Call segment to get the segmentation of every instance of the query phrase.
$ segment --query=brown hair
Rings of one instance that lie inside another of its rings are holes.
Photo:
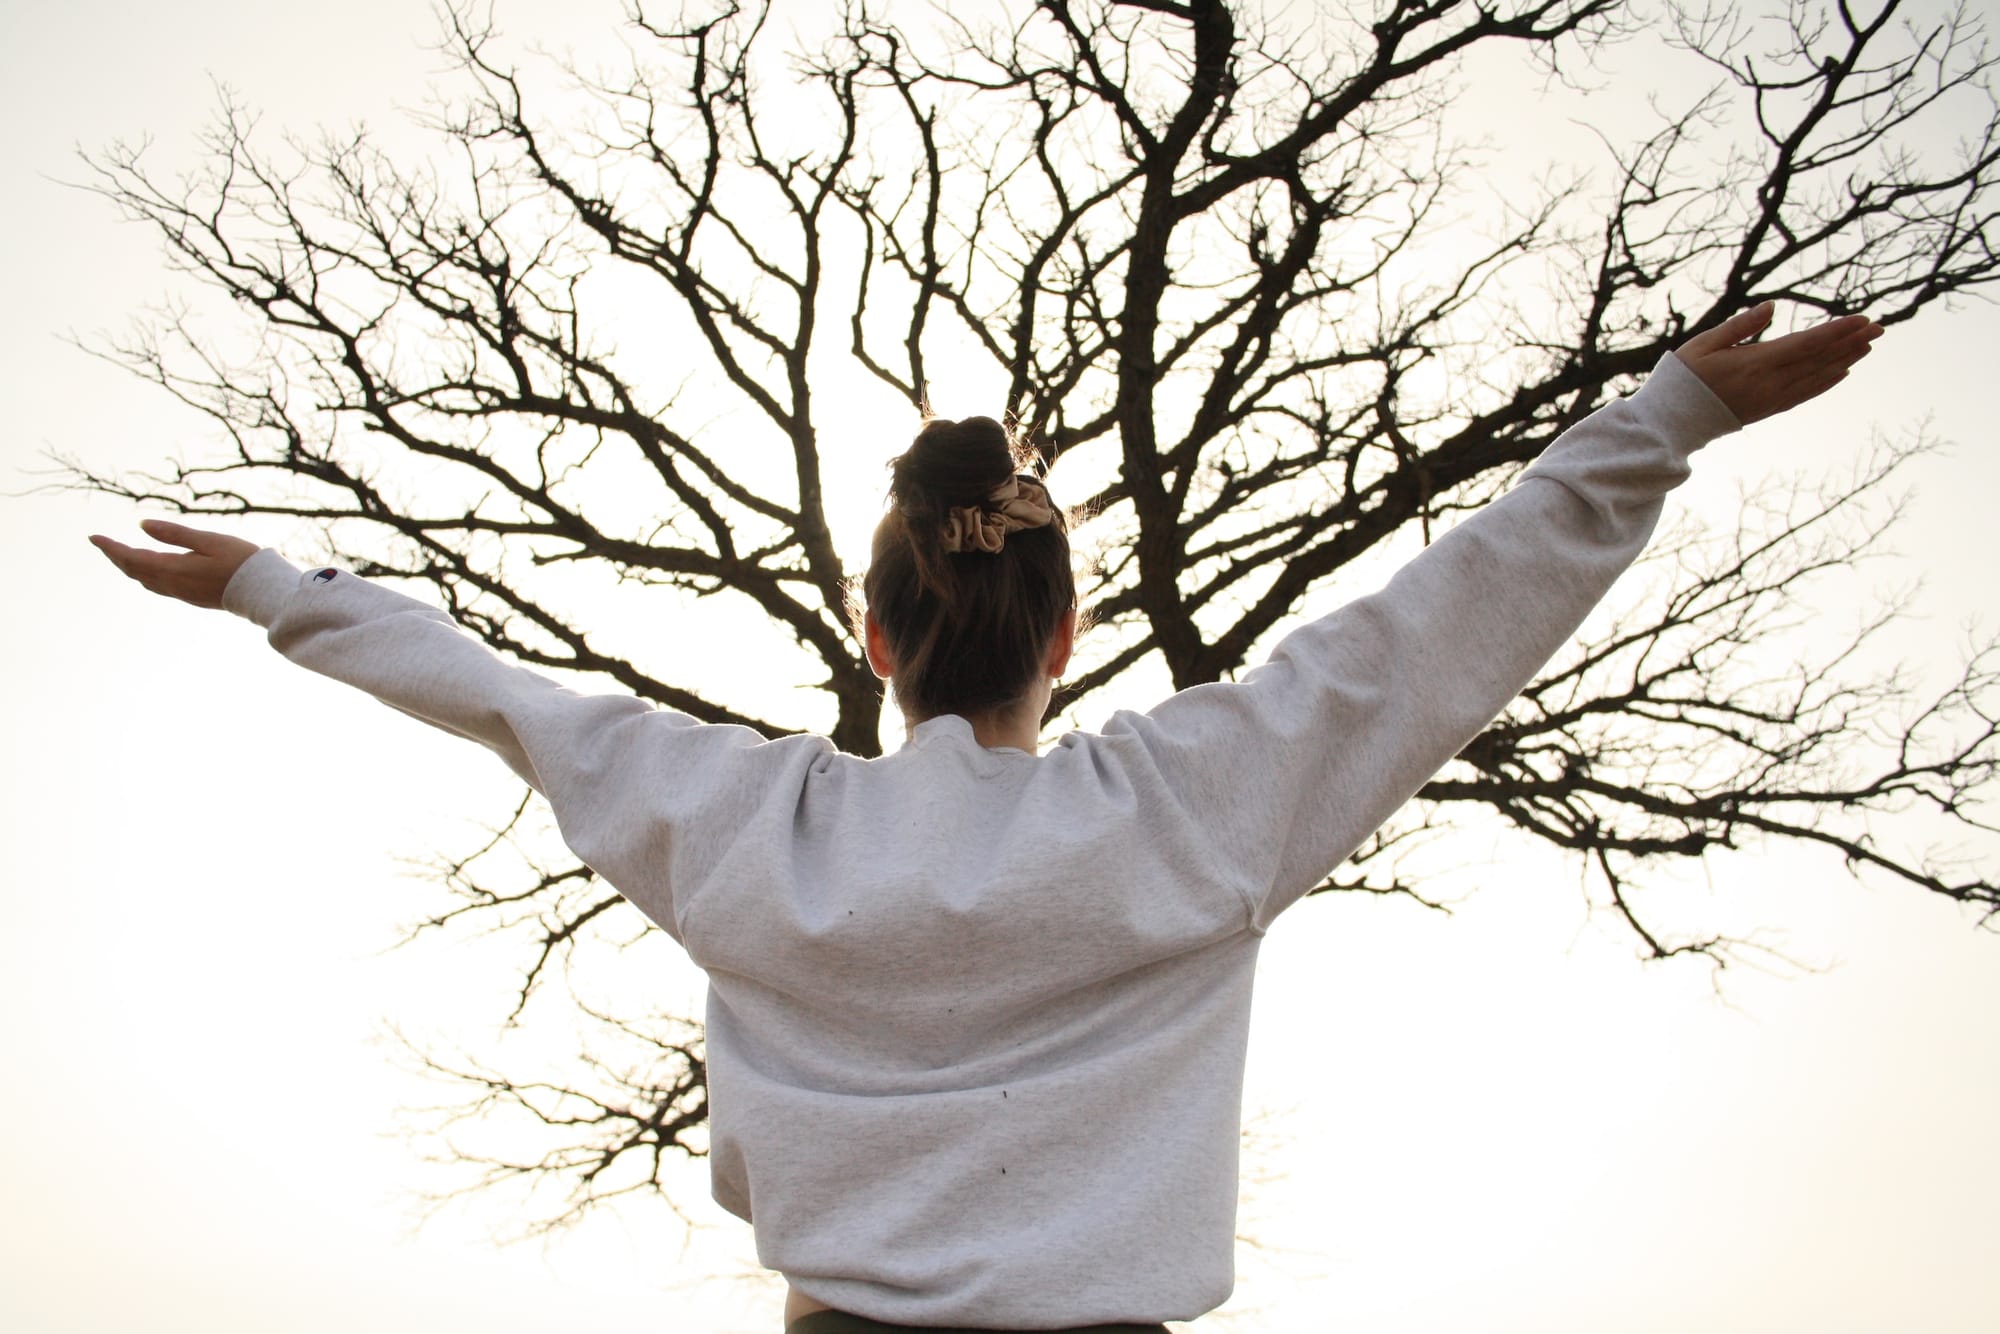
[[[1066,524],[1059,509],[1047,525],[1009,532],[1000,551],[947,552],[943,535],[950,509],[972,505],[991,507],[988,497],[1026,467],[1029,457],[993,418],[975,417],[957,421],[936,418],[926,423],[909,449],[893,461],[889,511],[876,528],[863,590],[868,609],[885,635],[895,666],[892,684],[900,706],[913,718],[978,714],[1010,704],[1026,694],[1044,667],[1060,619],[1077,604]]]

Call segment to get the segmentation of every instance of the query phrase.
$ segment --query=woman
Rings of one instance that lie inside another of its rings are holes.
[[[1759,344],[1773,311],[1765,304],[1687,342],[1635,396],[1604,408],[1553,445],[1511,492],[1428,548],[1381,592],[1297,630],[1241,682],[1201,686],[1038,752],[1038,729],[1075,636],[1075,591],[1063,518],[993,421],[931,422],[900,460],[864,587],[866,652],[906,716],[910,739],[898,754],[864,762],[811,735],[768,741],[742,728],[707,726],[629,698],[580,696],[493,656],[437,610],[334,569],[302,573],[242,540],[155,521],[144,528],[178,554],[92,539],[118,567],[153,591],[250,617],[288,657],[491,748],[548,798],[571,848],[689,950],[711,979],[707,1016],[714,1194],[754,1226],[761,1260],[789,1281],[791,1334],[927,1329],[1151,1329],[1213,1309],[1230,1291],[1239,1106],[1254,960],[1264,931],[1481,729],[1563,643],[1645,542],[1690,453],[1708,440],[1812,398],[1843,378],[1882,329],[1858,315]]]

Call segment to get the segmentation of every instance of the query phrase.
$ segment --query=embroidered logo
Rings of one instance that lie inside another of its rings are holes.
[[[324,584],[331,582],[336,576],[338,571],[332,568],[323,568],[313,572],[311,578],[315,583]]]

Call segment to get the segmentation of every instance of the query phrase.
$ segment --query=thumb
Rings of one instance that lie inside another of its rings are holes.
[[[218,535],[165,519],[147,519],[140,522],[139,527],[156,540],[193,551],[205,551],[210,544],[207,540]]]
[[[1690,339],[1680,350],[1686,353],[1698,356],[1738,345],[1757,336],[1771,324],[1775,313],[1775,303],[1767,300],[1736,315],[1721,324]]]

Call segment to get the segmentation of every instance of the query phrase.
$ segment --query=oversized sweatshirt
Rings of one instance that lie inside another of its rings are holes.
[[[811,734],[768,739],[740,727],[706,725],[626,696],[580,694],[496,657],[440,610],[337,570],[296,571],[270,550],[252,556],[229,584],[225,605],[268,629],[271,643],[293,660],[491,749],[549,800],[569,847],[682,945],[706,974],[713,1194],[753,1225],[761,1261],[819,1302],[896,1324],[1028,1329],[1196,1318],[1230,1293],[1241,1088],[1255,960],[1263,933],[1485,726],[1568,638],[1646,542],[1690,452],[1738,422],[1671,354],[1637,395],[1609,405],[1561,436],[1507,493],[1425,549],[1378,592],[1292,631],[1256,670],[1066,736],[1044,754],[981,747],[962,717],[922,722],[898,753],[862,760]]]

